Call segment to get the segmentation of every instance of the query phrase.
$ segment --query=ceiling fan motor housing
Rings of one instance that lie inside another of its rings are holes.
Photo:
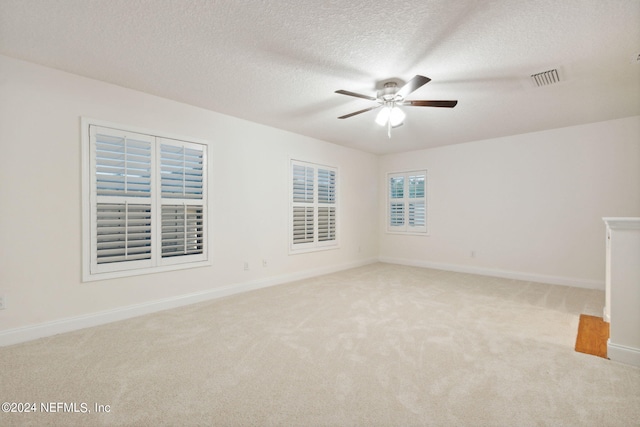
[[[396,99],[396,94],[398,91],[397,82],[388,82],[384,84],[384,88],[378,93],[378,98],[384,101],[400,101],[400,99]]]

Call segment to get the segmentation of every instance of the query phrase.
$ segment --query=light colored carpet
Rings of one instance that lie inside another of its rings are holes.
[[[0,400],[12,402],[85,402],[92,413],[0,414],[0,425],[209,425],[232,426],[401,426],[422,425],[445,426],[631,426],[640,423],[640,369],[573,351],[580,313],[600,315],[604,304],[604,292],[385,264],[373,265],[248,293],[0,349]],[[93,404],[110,405],[110,413],[96,414]]]

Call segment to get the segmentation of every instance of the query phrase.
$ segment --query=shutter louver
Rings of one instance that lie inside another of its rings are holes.
[[[160,153],[161,175],[161,194],[163,198],[178,198],[203,199],[203,177],[204,155],[203,150],[198,150],[182,146],[177,146],[165,144],[161,144]]]
[[[426,225],[426,211],[424,202],[410,202],[409,204],[408,221],[410,226],[415,227],[422,227]]]
[[[391,203],[390,212],[390,225],[395,227],[404,225],[404,203]]]
[[[426,227],[426,204],[424,200],[425,198],[425,175],[413,175],[409,177],[408,183],[409,185],[408,193],[409,199],[419,199],[417,200],[410,200],[408,208],[408,225],[412,227]]]
[[[318,241],[330,241],[336,239],[336,212],[334,207],[318,207]]]
[[[293,208],[293,244],[309,243],[314,241],[314,207],[297,206]]]
[[[404,177],[391,177],[389,182],[390,194],[391,199],[400,199],[404,197]]]
[[[314,168],[298,165],[293,165],[293,202],[309,203],[313,203],[314,199]]]
[[[318,172],[318,202],[323,203],[334,204],[336,195],[335,188],[336,180],[334,171],[319,169]]]
[[[202,254],[204,250],[204,214],[202,206],[179,205],[162,205],[162,257],[168,257],[198,254]]]
[[[96,138],[96,195],[104,196],[150,197],[151,187],[151,144],[147,141],[140,141],[132,138],[108,135],[97,133]]]
[[[97,203],[97,237],[96,241],[97,247],[97,263],[101,264],[125,261],[151,259],[151,205],[125,203],[117,204]]]
[[[417,176],[409,176],[409,198],[425,198],[425,175],[419,175]]]

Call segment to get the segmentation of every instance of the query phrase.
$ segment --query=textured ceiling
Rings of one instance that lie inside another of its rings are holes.
[[[624,117],[640,114],[640,0],[432,0],[379,1],[365,0],[333,1],[303,0],[0,0],[0,54],[18,58],[342,145],[376,153],[399,152]],[[333,93],[338,89],[374,95],[381,81],[394,78],[406,81],[419,73],[433,80],[412,94],[408,99],[458,99],[455,109],[405,108],[407,118],[403,126],[393,130],[391,139],[374,123],[375,111],[340,120],[336,117],[370,106],[372,102]],[[529,75],[553,68],[559,69],[561,83],[535,88]]]

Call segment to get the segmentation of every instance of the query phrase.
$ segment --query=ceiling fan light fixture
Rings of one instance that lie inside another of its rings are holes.
[[[377,115],[375,120],[378,125],[382,126],[386,126],[390,118],[392,110],[389,106],[384,106]]]
[[[406,114],[399,108],[395,106],[391,109],[389,120],[392,127],[396,127],[402,124],[405,118],[406,118]]]
[[[399,108],[393,103],[389,103],[392,105],[384,105],[380,111],[377,115],[375,120],[378,125],[383,126],[391,125],[391,127],[396,127],[401,125],[406,117],[406,114]]]

